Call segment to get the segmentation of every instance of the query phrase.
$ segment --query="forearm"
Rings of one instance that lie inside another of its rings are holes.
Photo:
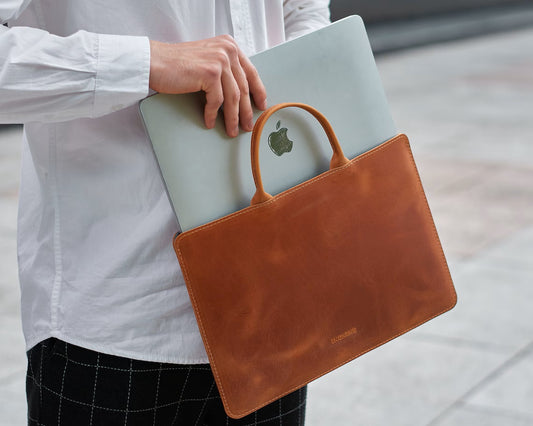
[[[58,37],[38,29],[23,27],[6,28],[0,26],[0,123],[20,123],[32,121],[41,121],[45,122],[64,121],[77,118],[101,116],[130,105],[146,96],[148,92],[150,57],[149,40],[143,37],[135,37],[102,35],[80,31],[68,37]]]

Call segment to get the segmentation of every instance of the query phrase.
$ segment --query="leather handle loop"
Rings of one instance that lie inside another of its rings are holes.
[[[279,103],[265,110],[257,120],[252,131],[251,142],[251,162],[252,172],[256,188],[256,192],[251,201],[251,205],[257,204],[266,201],[273,197],[265,192],[261,177],[259,162],[259,144],[263,129],[269,118],[277,111],[289,107],[297,107],[305,110],[314,116],[322,126],[327,136],[333,151],[332,158],[330,164],[330,170],[350,162],[345,156],[331,125],[324,115],[314,108],[304,103]]]

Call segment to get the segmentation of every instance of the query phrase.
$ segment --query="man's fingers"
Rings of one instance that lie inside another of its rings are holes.
[[[239,90],[239,98],[238,105],[232,104],[236,99],[226,99],[224,103],[224,110],[226,114],[228,103],[231,103],[231,112],[233,113],[236,107],[238,111],[238,119],[241,127],[247,131],[251,131],[253,127],[253,111],[249,91],[248,79],[246,74],[241,65],[240,57],[244,56],[242,52],[238,47],[234,40],[231,38],[225,40],[225,46],[232,74]],[[229,117],[233,120],[233,115]]]
[[[259,74],[254,66],[248,58],[241,51],[239,55],[239,60],[242,68],[245,74],[247,82],[249,87],[249,91],[253,98],[255,104],[259,109],[264,110],[267,108],[267,97],[266,90],[260,78]]]
[[[216,81],[211,87],[205,89],[206,95],[206,103],[204,115],[205,124],[207,128],[213,128],[215,125],[217,116],[220,108],[224,100],[224,96],[222,88],[220,81]]]
[[[247,89],[243,94],[241,90],[241,95],[239,107],[239,116],[241,127],[246,131],[252,131],[253,127],[253,111],[249,94]]]
[[[239,103],[239,120],[242,128],[247,131],[251,131],[253,127],[253,111],[250,98],[247,78],[240,64],[238,57],[235,57],[236,61],[232,63],[232,72],[239,89],[240,96]]]
[[[234,77],[233,73],[229,70],[222,73],[222,87],[224,99],[224,117],[226,132],[230,137],[236,137],[239,133],[239,121],[240,91],[239,87]]]

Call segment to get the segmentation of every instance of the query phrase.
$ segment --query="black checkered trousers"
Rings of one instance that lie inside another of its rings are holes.
[[[296,391],[241,419],[231,419],[225,414],[221,400],[210,366],[206,364],[185,365],[148,362],[104,354],[79,347],[51,337],[28,350],[28,364],[26,384],[28,407],[28,425],[65,426],[101,425],[158,426],[182,425],[187,426],[260,425],[269,426],[274,425],[293,426],[305,424],[306,387]]]

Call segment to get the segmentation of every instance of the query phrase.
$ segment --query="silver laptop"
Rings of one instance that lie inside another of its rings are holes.
[[[397,134],[390,112],[363,23],[359,16],[351,16],[312,33],[275,47],[251,57],[266,88],[269,105],[285,102],[303,102],[315,107],[325,115],[332,124],[346,156],[350,159],[382,143]],[[203,120],[204,95],[197,94],[173,95],[156,94],[140,102],[140,110],[157,158],[168,195],[182,231],[188,230],[248,206],[255,191],[250,164],[250,133],[243,132],[236,138],[226,137],[222,116],[218,118],[215,129],[206,129]],[[327,170],[331,156],[331,149],[323,130],[314,117],[302,110],[291,108],[276,112],[266,124],[260,145],[260,166],[265,190],[274,195]],[[255,109],[255,119],[262,112]]]

